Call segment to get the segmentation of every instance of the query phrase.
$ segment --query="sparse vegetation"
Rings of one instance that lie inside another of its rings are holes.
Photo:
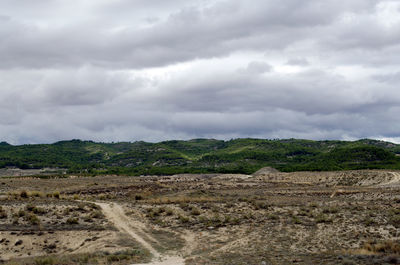
[[[28,258],[13,262],[13,261],[6,263],[8,265],[46,265],[71,264],[94,265],[113,264],[117,264],[136,263],[140,261],[144,262],[149,261],[150,256],[148,252],[144,250],[138,249],[132,249],[128,250],[119,251],[112,253],[104,252],[100,252],[80,254],[71,255],[55,256],[47,256],[32,258]]]
[[[264,264],[320,264],[383,264],[398,260],[398,220],[400,206],[399,189],[394,186],[389,189],[375,184],[375,178],[389,181],[393,172],[379,171],[351,171],[320,173],[309,172],[297,173],[276,173],[256,176],[224,175],[215,174],[133,178],[116,176],[76,177],[57,179],[4,178],[5,185],[0,185],[0,192],[5,195],[0,210],[6,216],[0,219],[0,227],[11,231],[0,231],[0,255],[2,259],[16,258],[7,262],[17,264],[125,264],[144,263],[149,260],[149,253],[140,248],[140,244],[112,224],[99,206],[86,201],[109,203],[110,208],[125,211],[126,217],[122,218],[126,224],[132,221],[129,226],[161,253],[170,253],[187,251],[186,264]],[[78,248],[88,250],[86,254],[66,255]],[[26,253],[31,251],[31,257],[19,258],[14,253]],[[27,198],[20,198],[21,190],[26,190]],[[80,201],[75,201],[77,193]],[[347,184],[340,187],[339,182]],[[16,244],[20,239],[24,243]]]
[[[363,245],[361,249],[353,251],[355,252],[353,253],[361,253],[379,255],[383,254],[390,255],[400,255],[400,242],[388,241],[376,241],[372,240],[372,241],[367,242]]]

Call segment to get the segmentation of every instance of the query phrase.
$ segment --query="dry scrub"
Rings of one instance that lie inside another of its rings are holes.
[[[136,227],[140,237],[160,253],[167,255],[182,254],[187,264],[399,264],[400,224],[400,185],[396,182],[397,172],[380,171],[318,172],[289,173],[269,172],[255,176],[232,175],[188,175],[165,177],[120,177],[112,176],[85,178],[45,179],[24,178],[4,179],[0,187],[0,257],[14,264],[124,264],[149,261],[150,255],[139,244],[118,231],[95,204],[76,201],[114,202],[121,205],[132,227]]]

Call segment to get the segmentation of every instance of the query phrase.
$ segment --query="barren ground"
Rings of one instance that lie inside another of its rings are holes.
[[[300,172],[292,173],[271,172],[267,170],[253,176],[241,175],[182,175],[166,177],[128,177],[106,176],[86,178],[73,177],[57,179],[13,178],[0,178],[0,258],[4,264],[150,264],[215,264],[400,264],[400,173],[393,171]]]

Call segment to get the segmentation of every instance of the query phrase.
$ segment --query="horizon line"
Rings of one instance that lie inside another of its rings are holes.
[[[106,144],[135,143],[142,142],[146,143],[155,144],[174,141],[187,142],[198,140],[211,140],[229,142],[229,141],[242,140],[248,139],[249,140],[259,140],[274,141],[297,140],[309,141],[318,142],[330,141],[349,142],[356,142],[365,140],[369,140],[388,143],[397,145],[398,143],[382,139],[374,138],[363,138],[347,140],[335,139],[326,139],[320,140],[300,138],[268,138],[246,137],[239,137],[237,138],[232,138],[228,140],[227,139],[205,138],[179,139],[173,139],[158,141],[146,141],[142,140],[128,141],[98,141],[86,139],[80,139],[76,138],[61,140],[49,143],[35,143],[13,144],[9,143],[6,141],[1,141],[0,145],[21,146],[28,145],[51,145],[64,142],[71,142],[75,141],[84,142],[90,142],[100,144]]]

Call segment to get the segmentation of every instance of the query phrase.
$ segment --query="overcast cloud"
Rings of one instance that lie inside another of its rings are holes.
[[[0,140],[15,144],[46,143],[75,138],[99,141],[158,141],[170,139],[212,138],[227,139],[242,137],[276,138],[340,139],[374,138],[400,142],[400,2],[381,0],[310,0],[306,1],[290,0],[168,0],[1,0],[0,5]]]

